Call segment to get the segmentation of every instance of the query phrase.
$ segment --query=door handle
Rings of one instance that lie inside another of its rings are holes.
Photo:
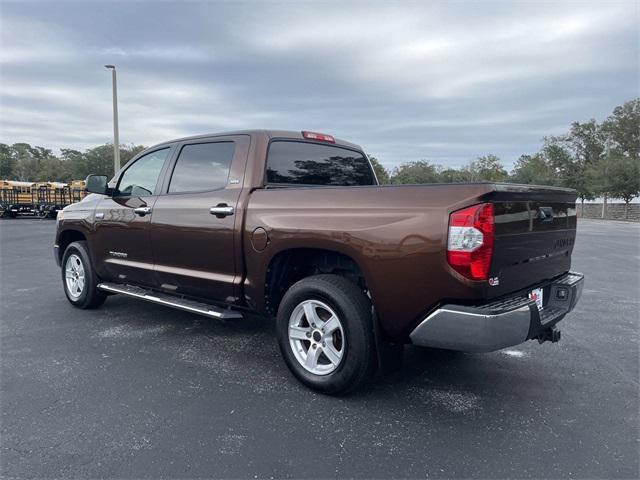
[[[228,204],[218,204],[217,206],[213,207],[210,208],[210,214],[214,215],[218,218],[223,218],[234,214],[234,208],[231,206],[226,205]]]
[[[151,213],[152,209],[149,207],[137,207],[139,208],[134,208],[134,213],[135,213],[140,216],[144,216],[147,214]]]

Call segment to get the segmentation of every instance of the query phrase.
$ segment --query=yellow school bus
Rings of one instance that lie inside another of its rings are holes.
[[[0,183],[0,202],[2,205],[2,216],[16,217],[19,214],[33,214],[34,210],[34,203],[33,198],[35,182],[7,180],[2,180]]]
[[[57,211],[63,208],[67,205],[71,203],[70,189],[68,183],[58,182],[38,182],[33,186],[34,210],[34,214],[43,218],[53,218],[57,215]]]
[[[73,180],[69,182],[69,186],[71,197],[70,203],[74,203],[78,202],[82,200],[86,194],[85,191],[85,187],[86,183],[85,180]]]
[[[0,217],[15,217],[19,215],[32,215],[47,218],[55,218],[57,211],[72,203],[80,202],[85,196],[85,180],[74,180],[68,183],[51,181],[43,182],[35,182],[8,180],[0,179]]]

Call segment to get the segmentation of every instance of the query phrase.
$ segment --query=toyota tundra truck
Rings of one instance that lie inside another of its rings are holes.
[[[574,308],[582,292],[583,275],[570,270],[576,229],[575,190],[553,187],[497,183],[406,185],[379,185],[370,161],[361,147],[323,133],[253,130],[191,137],[162,143],[139,153],[108,182],[106,176],[90,175],[85,183],[89,196],[59,212],[54,250],[67,300],[80,309],[99,307],[109,295],[124,295],[217,319],[239,321],[248,313],[275,319],[277,339],[284,361],[295,377],[309,387],[332,395],[357,389],[383,365],[385,356],[397,357],[404,344],[471,352],[491,352],[531,340],[556,342],[561,336],[556,324]]]

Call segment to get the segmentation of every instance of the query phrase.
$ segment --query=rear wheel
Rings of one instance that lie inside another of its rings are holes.
[[[277,332],[280,349],[287,365],[295,376],[306,385],[327,394],[342,394],[356,389],[368,380],[375,368],[376,363],[371,306],[368,298],[356,285],[344,278],[336,275],[318,275],[303,279],[292,286],[285,295],[278,310]]]
[[[70,244],[65,250],[62,261],[62,278],[65,294],[70,303],[76,307],[84,309],[100,306],[106,299],[107,296],[97,290],[98,279],[91,263],[87,247],[85,241],[78,241]]]

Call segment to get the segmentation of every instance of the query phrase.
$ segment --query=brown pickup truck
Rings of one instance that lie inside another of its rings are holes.
[[[242,131],[178,139],[146,149],[121,169],[109,183],[106,176],[88,176],[86,189],[93,194],[59,212],[55,250],[67,299],[79,309],[100,306],[110,294],[122,294],[219,319],[239,319],[248,312],[276,318],[277,337],[286,364],[302,383],[326,393],[344,393],[361,385],[389,358],[397,359],[404,344],[474,352],[490,352],[532,339],[556,341],[561,337],[556,325],[576,304],[582,292],[583,275],[569,271],[576,230],[575,191],[561,188],[489,183],[380,186],[367,156],[359,146],[319,133],[279,131]]]

